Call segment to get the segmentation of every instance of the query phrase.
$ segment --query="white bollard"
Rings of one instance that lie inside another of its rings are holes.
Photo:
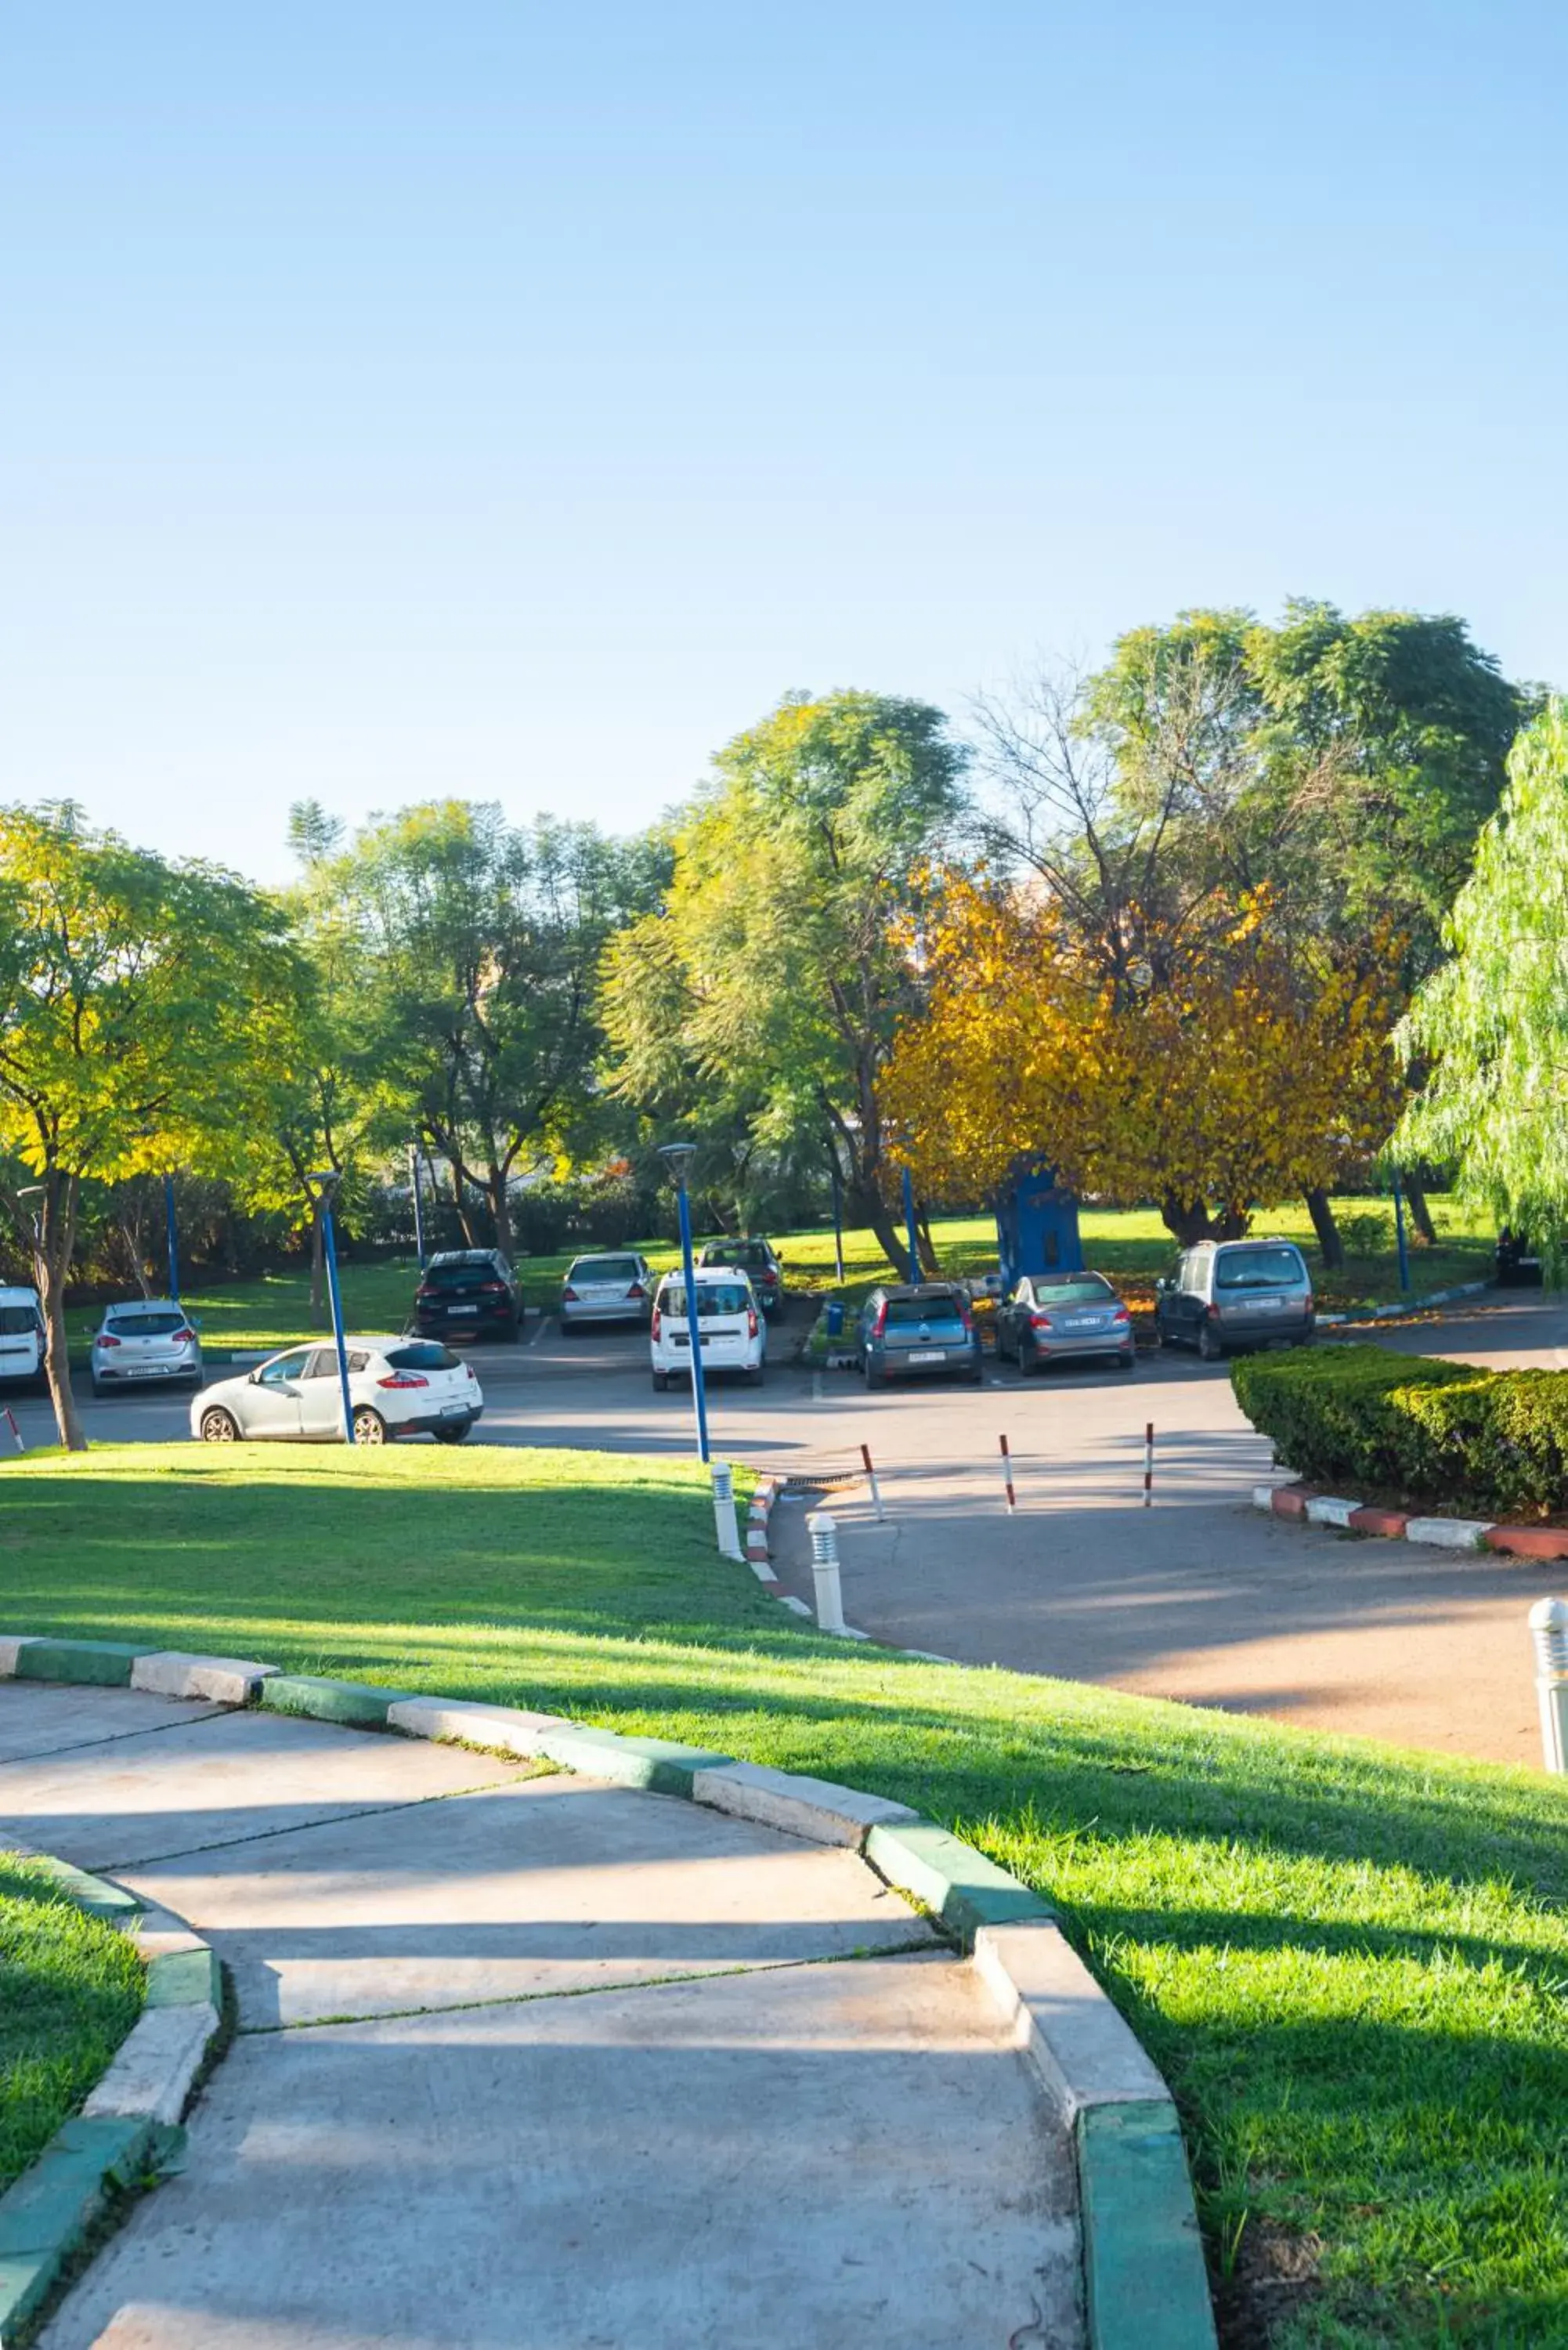
[[[812,1545],[812,1570],[814,1578],[816,1618],[820,1629],[831,1633],[844,1633],[846,1627],[842,1608],[840,1568],[837,1553],[836,1519],[830,1513],[817,1512],[807,1517],[806,1524]]]
[[[719,1551],[724,1557],[739,1561],[743,1557],[737,1527],[732,1471],[731,1464],[715,1461],[711,1464],[711,1474],[716,1534]]]
[[[1536,1655],[1536,1687],[1540,1710],[1545,1771],[1558,1774],[1568,1773],[1568,1601],[1549,1597],[1539,1600],[1530,1610],[1529,1622]]]

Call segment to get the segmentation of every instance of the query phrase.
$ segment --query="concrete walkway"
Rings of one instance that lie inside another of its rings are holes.
[[[972,1975],[855,1853],[807,1845],[687,1803],[513,1765],[468,1751],[111,1690],[0,1683],[0,1833],[120,1880],[203,1933],[232,1971],[240,2033],[191,2114],[189,2168],[139,2203],[48,2325],[46,2350],[701,2350],[778,2344],[861,2350],[867,2342],[1073,2349],[1082,2342],[1073,2156]]]

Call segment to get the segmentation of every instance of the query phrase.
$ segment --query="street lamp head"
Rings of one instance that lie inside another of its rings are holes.
[[[333,1169],[323,1170],[312,1170],[304,1178],[307,1185],[317,1187],[325,1192],[337,1185],[340,1180],[339,1170]]]
[[[659,1154],[666,1162],[674,1181],[679,1189],[685,1190],[690,1163],[696,1154],[696,1145],[690,1142],[675,1142],[659,1147]]]

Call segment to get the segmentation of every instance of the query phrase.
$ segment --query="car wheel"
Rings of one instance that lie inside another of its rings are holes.
[[[90,1382],[90,1391],[93,1400],[101,1400],[104,1393],[103,1386],[94,1378]]]
[[[514,1346],[520,1342],[522,1331],[522,1315],[514,1314],[505,1326],[504,1335],[507,1342]]]
[[[670,1386],[670,1375],[665,1372],[655,1370],[651,1376],[653,1389],[658,1392],[667,1392]]]
[[[1035,1344],[1032,1339],[1027,1342],[1020,1335],[1017,1351],[1017,1361],[1021,1378],[1027,1378],[1040,1369],[1040,1355]]]
[[[472,1422],[463,1422],[452,1426],[440,1427],[431,1431],[438,1441],[447,1444],[458,1444],[465,1440],[471,1432]]]
[[[763,1378],[763,1367],[761,1364],[746,1367],[744,1374],[745,1383],[753,1387],[760,1387]]]
[[[984,1375],[983,1362],[976,1365],[963,1374],[963,1383],[977,1387],[983,1384]]]
[[[563,1313],[558,1315],[560,1332],[564,1338],[576,1335],[580,1326]]]
[[[222,1409],[214,1408],[203,1412],[200,1421],[200,1434],[202,1441],[209,1444],[230,1443],[237,1440],[239,1431],[232,1415]]]
[[[1136,1353],[1134,1349],[1129,1348],[1118,1356],[1117,1360],[1118,1368],[1127,1373],[1136,1369]]]
[[[354,1442],[359,1446],[380,1446],[388,1441],[388,1431],[386,1423],[379,1413],[369,1406],[362,1405],[355,1408],[352,1421]]]
[[[1222,1345],[1215,1337],[1209,1324],[1205,1321],[1199,1325],[1197,1345],[1197,1350],[1200,1359],[1206,1362],[1219,1360],[1223,1352]]]

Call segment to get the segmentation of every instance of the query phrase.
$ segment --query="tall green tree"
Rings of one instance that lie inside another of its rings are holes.
[[[81,1188],[89,1178],[109,1183],[143,1171],[211,1165],[225,1153],[259,1035],[300,985],[300,970],[280,908],[234,878],[203,864],[170,862],[87,827],[73,805],[0,809],[0,1145],[33,1180],[7,1179],[0,1191],[16,1236],[35,1260],[47,1336],[47,1370],[61,1443],[75,1451],[86,1446],[71,1388],[63,1310]]]
[[[358,956],[358,1008],[379,1069],[383,1139],[420,1138],[449,1162],[461,1212],[465,1185],[485,1198],[498,1246],[514,1251],[508,1186],[519,1173],[574,1155],[595,1128],[597,1067],[602,1042],[596,1007],[597,966],[609,935],[642,901],[649,884],[645,850],[610,842],[590,827],[540,819],[529,827],[512,827],[495,806],[443,800],[409,808],[364,830],[326,870]]]
[[[1422,983],[1397,1035],[1407,1057],[1430,1072],[1393,1138],[1397,1155],[1453,1162],[1459,1190],[1532,1238],[1556,1277],[1563,1272],[1568,1213],[1568,703],[1555,698],[1521,735],[1511,756],[1504,802],[1480,836],[1472,872],[1454,901],[1446,931],[1452,955]]]
[[[899,1013],[912,1003],[915,984],[907,932],[924,902],[927,868],[961,813],[963,757],[940,712],[921,703],[852,691],[815,699],[794,694],[717,754],[711,781],[675,830],[673,872],[661,906],[615,942],[607,959],[603,1007],[620,1087],[635,1099],[684,1105],[690,1122],[742,1112],[757,1137],[777,1147],[809,1142],[837,1160],[852,1215],[873,1229],[894,1263],[904,1258],[892,1205],[879,1079]]]

